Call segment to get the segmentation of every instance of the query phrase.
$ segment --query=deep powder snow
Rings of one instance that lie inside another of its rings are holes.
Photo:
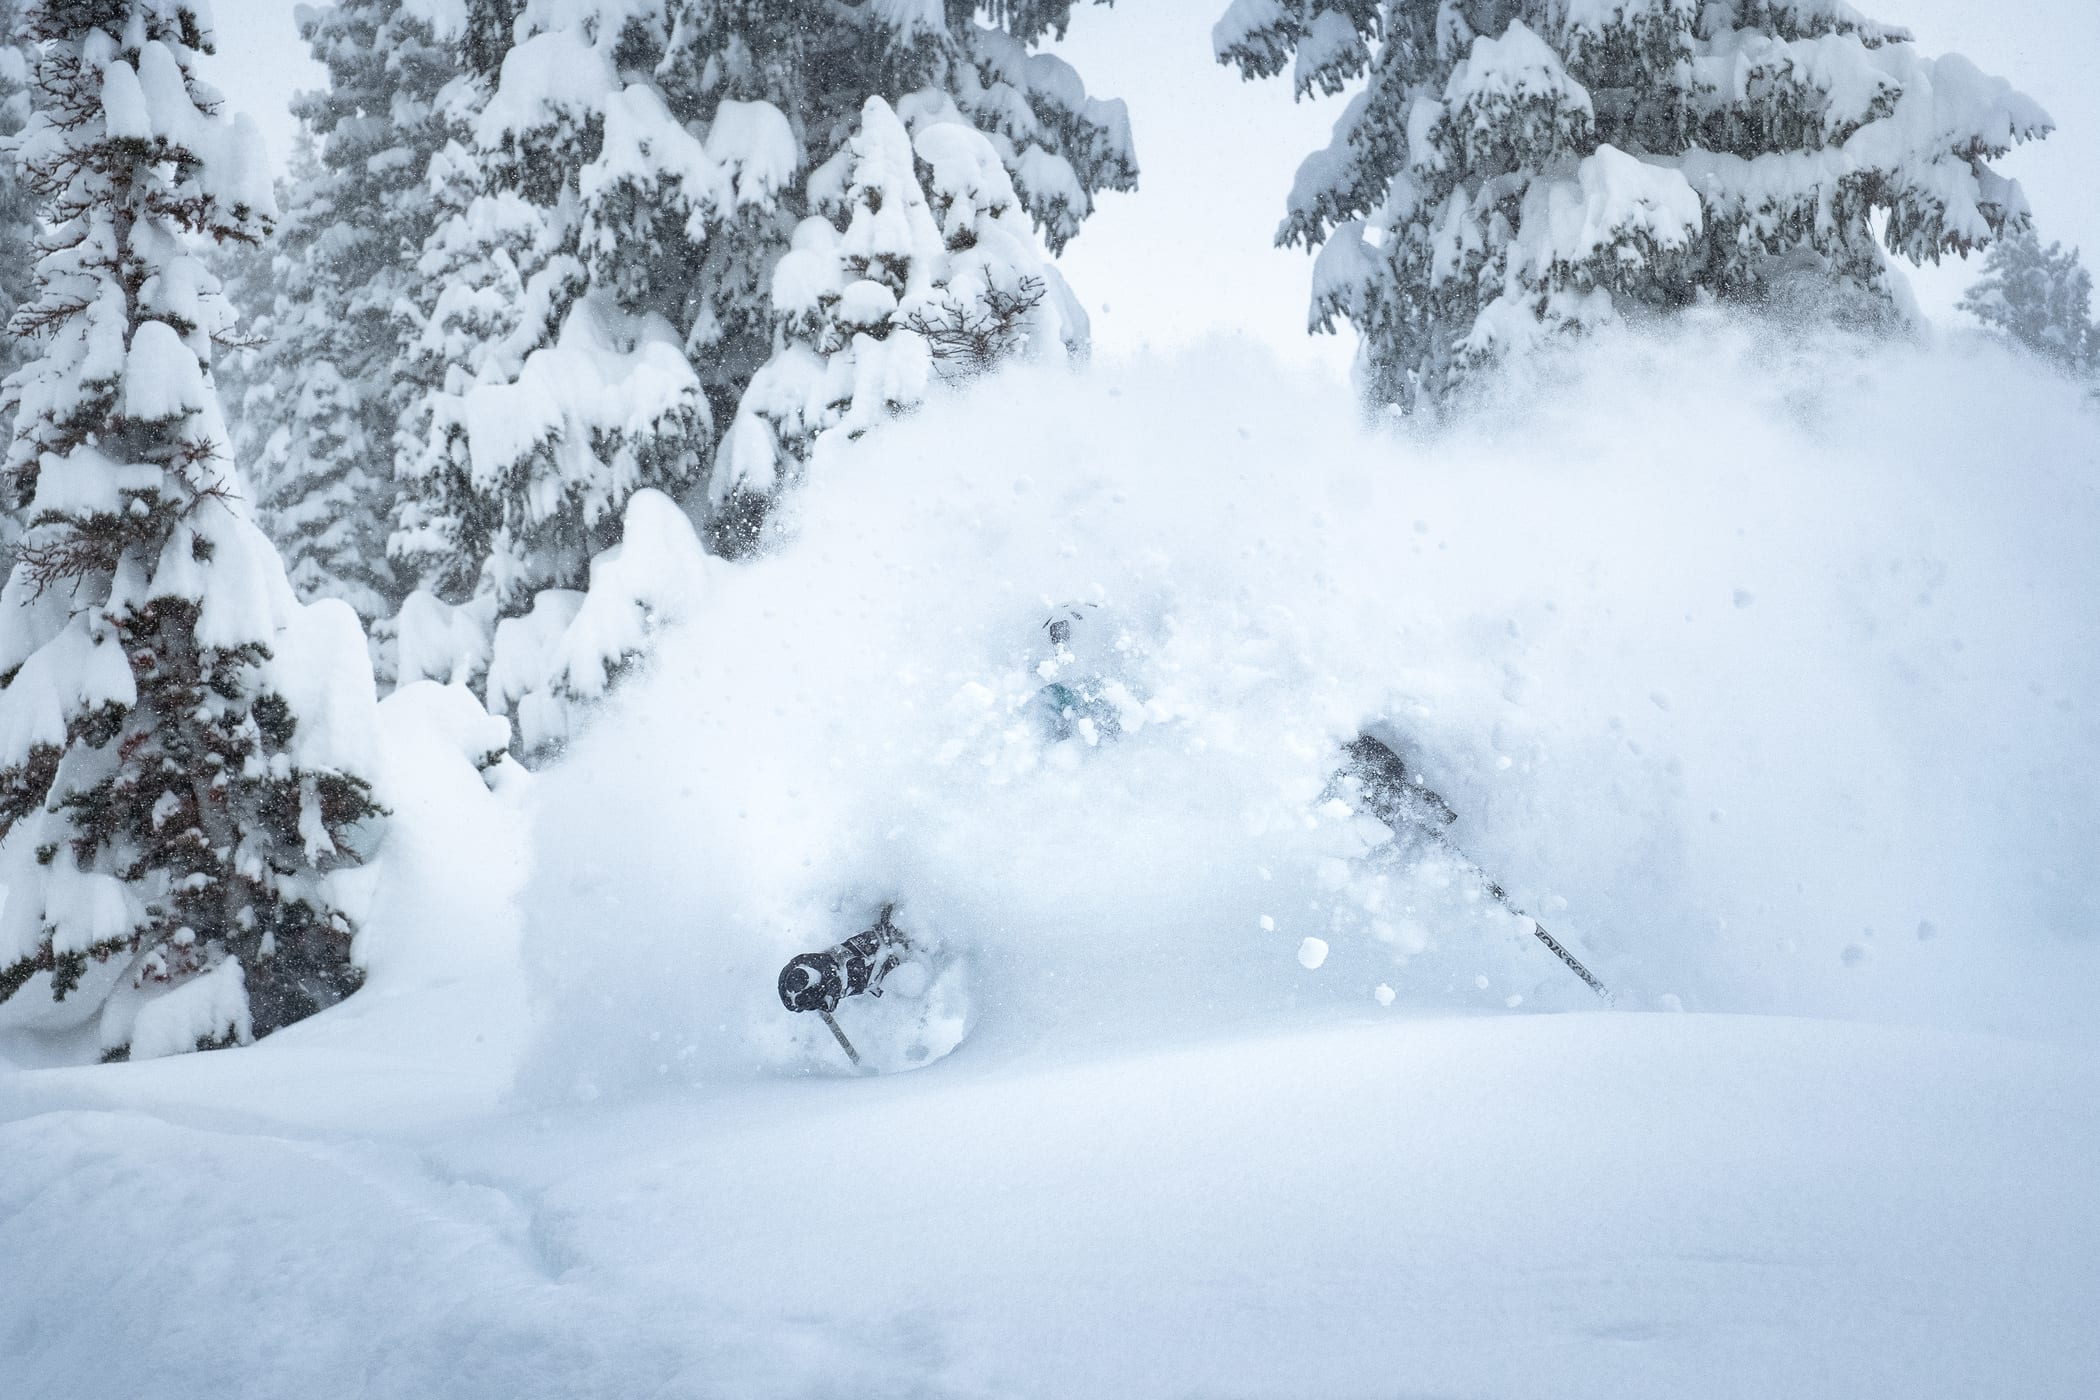
[[[2100,435],[2075,393],[1982,346],[1888,347],[1699,322],[1664,339],[1614,335],[1506,390],[1498,429],[1365,437],[1340,389],[1295,383],[1239,350],[1009,376],[818,459],[791,544],[750,566],[713,568],[557,768],[477,774],[491,735],[463,693],[425,682],[382,706],[380,792],[396,815],[359,946],[371,979],[349,1002],[242,1051],[0,1076],[0,1371],[26,1396],[724,1396],[2089,1396],[2100,1384],[2095,1051],[2083,1005],[2093,984],[2094,653],[2075,644],[2095,594]],[[886,901],[963,976],[961,1048],[918,1074],[850,1080],[828,1038],[772,1001],[779,963],[837,939]],[[1450,862],[1378,876],[1364,829],[1322,802],[1340,745],[1375,724],[1462,814],[1453,836],[1616,987],[1629,1014],[1610,1014]],[[1113,693],[1117,725],[1049,742],[1035,701],[1053,679]],[[1062,660],[1042,624],[1069,603],[1084,615]]]

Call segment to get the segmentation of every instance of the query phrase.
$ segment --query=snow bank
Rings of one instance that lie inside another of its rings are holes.
[[[1320,804],[1341,743],[1374,725],[1462,814],[1451,835],[1635,1006],[1814,1011],[2069,1033],[2094,964],[2095,892],[2078,874],[2100,841],[2099,734],[2087,706],[2100,658],[2077,646],[2096,590],[2100,433],[2071,390],[1974,344],[1922,351],[1695,320],[1660,341],[1617,332],[1507,392],[1477,428],[1438,438],[1364,437],[1346,395],[1234,350],[1070,372],[1026,368],[814,460],[794,544],[719,578],[719,587],[543,786],[527,938],[550,1017],[543,1088],[737,1073],[826,1053],[773,999],[781,962],[860,928],[883,899],[906,898],[913,929],[971,965],[984,1051],[1362,1009],[1388,984],[1400,1009],[1581,1006],[1584,989],[1449,861],[1383,874],[1364,855],[1378,834]],[[1060,676],[1107,698],[1120,732],[1048,741],[1038,694]],[[1056,605],[1087,607],[1068,658],[1052,657],[1042,625]],[[1331,949],[1316,970],[1298,963],[1308,937]]]

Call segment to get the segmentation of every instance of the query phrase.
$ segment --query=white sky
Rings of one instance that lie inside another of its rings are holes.
[[[1226,0],[1125,0],[1113,10],[1083,8],[1062,51],[1097,95],[1123,97],[1130,107],[1141,167],[1141,191],[1131,196],[1109,195],[1060,264],[1093,315],[1096,346],[1105,353],[1180,344],[1218,334],[1255,336],[1292,361],[1341,365],[1347,345],[1302,333],[1310,260],[1301,252],[1278,252],[1269,245],[1296,162],[1325,139],[1342,99],[1293,105],[1286,80],[1246,85],[1210,60],[1209,27]],[[1925,52],[1963,52],[1987,71],[2006,75],[2051,111],[2060,129],[2048,141],[2014,154],[2001,168],[2024,182],[2044,236],[2100,253],[2100,4],[2093,0],[1859,0],[1874,17],[1913,28]],[[221,54],[208,73],[233,101],[264,124],[274,158],[281,162],[291,145],[290,95],[320,78],[295,36],[292,0],[216,0]],[[1912,274],[1921,302],[1934,314],[1946,314],[1974,271],[1953,264]]]

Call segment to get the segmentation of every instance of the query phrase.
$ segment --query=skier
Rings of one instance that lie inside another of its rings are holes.
[[[1076,736],[1091,747],[1120,736],[1124,728],[1120,700],[1129,701],[1128,688],[1099,674],[1076,674],[1080,659],[1074,648],[1079,624],[1087,620],[1086,610],[1098,607],[1097,603],[1073,604],[1058,607],[1043,625],[1053,653],[1035,669],[1047,682],[1035,695],[1028,706],[1047,742],[1055,744]]]
[[[885,979],[916,952],[913,942],[892,921],[895,904],[884,904],[873,926],[824,951],[800,954],[783,967],[776,984],[781,1003],[791,1012],[817,1011],[856,1069],[861,1065],[861,1057],[833,1015],[843,998],[862,994],[881,998]]]
[[[1406,848],[1435,847],[1455,858],[1497,904],[1530,924],[1535,937],[1608,1004],[1617,1004],[1611,991],[1534,917],[1517,908],[1504,889],[1445,835],[1445,829],[1457,821],[1457,812],[1417,774],[1411,774],[1397,752],[1380,740],[1365,733],[1344,748],[1346,760],[1330,782],[1324,796],[1343,800],[1383,822]]]
[[[1460,863],[1496,903],[1527,922],[1540,942],[1606,1002],[1616,1002],[1608,988],[1537,920],[1516,907],[1504,889],[1452,842],[1445,831],[1459,819],[1452,807],[1379,738],[1365,732],[1343,747],[1343,760],[1329,782],[1322,798],[1342,801],[1384,823],[1395,834],[1397,851],[1435,849]],[[894,921],[895,902],[883,904],[872,926],[823,951],[800,954],[785,964],[778,979],[779,998],[790,1013],[817,1012],[855,1068],[863,1068],[863,1058],[834,1015],[843,999],[856,996],[882,997],[886,980],[901,966],[926,954]],[[1098,675],[1067,680],[1059,676],[1078,661],[1072,647],[1076,625],[1087,619],[1079,604],[1059,608],[1044,625],[1055,653],[1037,669],[1047,682],[1030,703],[1048,744],[1079,736],[1092,745],[1123,733],[1116,694],[1128,697],[1127,687]]]

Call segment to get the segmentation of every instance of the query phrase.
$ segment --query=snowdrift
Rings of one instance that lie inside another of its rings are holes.
[[[2081,638],[2100,584],[2100,421],[2074,390],[1978,341],[1913,347],[1695,317],[1667,335],[1610,334],[1503,385],[1472,428],[1366,432],[1340,386],[1294,379],[1236,346],[1068,372],[1023,369],[819,456],[789,546],[731,572],[542,784],[526,940],[549,1021],[535,1091],[592,1094],[622,1082],[730,1077],[835,1060],[828,1038],[773,1003],[772,974],[789,956],[853,932],[883,901],[970,966],[980,1052],[1089,1045],[1367,1008],[1384,983],[1400,1009],[1576,1008],[1589,994],[1459,872],[1433,866],[1382,880],[1365,872],[1365,833],[1321,808],[1340,744],[1373,726],[1462,814],[1452,836],[1637,1007],[1800,1012],[2078,1035],[2095,969],[2096,893],[2079,872],[2100,843],[2099,732],[2088,705],[2100,658]],[[1034,709],[1047,681],[1078,675],[1116,694],[1120,733],[1047,741]],[[1043,623],[1068,604],[1084,618],[1062,662]],[[1316,971],[1297,960],[1308,936],[1332,949]]]

